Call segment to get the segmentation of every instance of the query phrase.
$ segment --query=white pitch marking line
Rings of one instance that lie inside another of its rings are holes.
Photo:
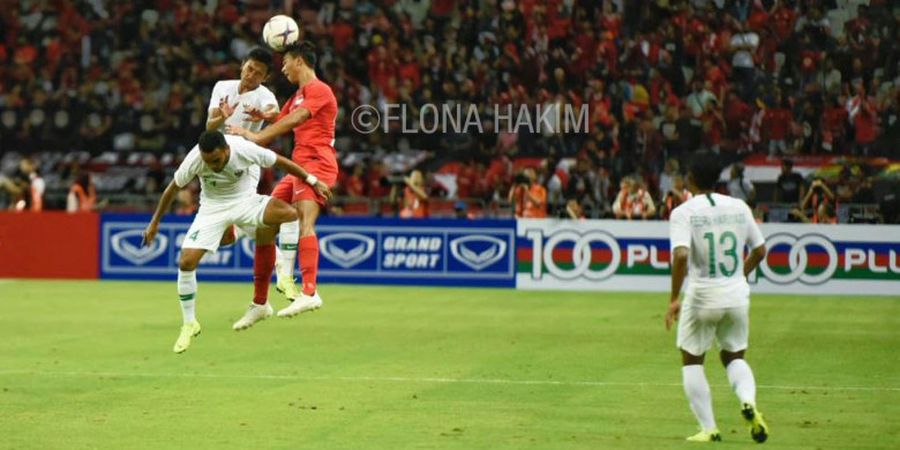
[[[434,383],[521,385],[568,386],[584,386],[659,387],[681,387],[681,383],[617,382],[589,381],[520,380],[508,379],[479,379],[428,377],[375,377],[367,376],[351,377],[347,376],[329,377],[271,374],[220,374],[198,373],[163,373],[49,371],[6,370],[0,371],[0,375],[25,375],[82,377],[163,378],[259,379],[299,380],[320,381],[377,382]],[[779,385],[758,385],[757,388],[780,390],[806,390],[823,391],[827,390],[846,391],[877,391],[900,392],[900,387],[854,386],[801,386]],[[713,385],[718,388],[727,388],[727,385]]]

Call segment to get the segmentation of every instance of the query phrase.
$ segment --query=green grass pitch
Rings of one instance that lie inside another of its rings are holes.
[[[505,449],[698,448],[682,440],[697,428],[680,387],[679,357],[674,346],[674,333],[663,330],[666,294],[532,292],[482,289],[414,288],[324,285],[324,309],[292,319],[272,318],[244,332],[233,332],[230,325],[242,314],[253,289],[251,283],[200,283],[197,312],[204,331],[184,355],[171,353],[181,320],[174,282],[0,281],[0,449],[111,449],[174,448],[335,449],[478,448]],[[817,449],[900,449],[897,418],[900,414],[900,297],[818,297],[755,295],[752,301],[749,361],[757,377],[759,406],[769,421],[771,436],[766,448]],[[708,358],[707,375],[713,387],[714,407],[723,438],[722,448],[747,448],[753,444],[739,417],[737,401],[716,358]],[[272,290],[276,308],[285,302]]]

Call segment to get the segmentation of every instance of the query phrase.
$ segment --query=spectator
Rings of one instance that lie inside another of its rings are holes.
[[[848,119],[848,112],[840,103],[836,96],[832,96],[823,112],[820,126],[821,134],[822,149],[828,152],[839,152],[844,148],[844,144]]]
[[[745,101],[753,98],[753,87],[755,75],[755,69],[754,54],[760,43],[759,35],[751,30],[747,29],[746,25],[740,21],[735,21],[735,31],[730,40],[730,48],[732,52],[732,75],[739,88],[739,92],[741,96]]]
[[[19,160],[17,169],[10,177],[0,176],[0,190],[5,191],[9,200],[9,209],[17,211],[27,211],[39,212],[43,210],[43,197],[45,189],[45,183],[42,177],[38,173],[35,163],[30,157],[24,157]]]
[[[801,203],[799,211],[803,212],[810,208],[813,212],[810,218],[811,223],[819,223],[820,213],[820,207],[826,204],[831,206],[835,206],[836,197],[832,191],[828,186],[821,178],[817,178],[811,183],[810,187]],[[834,217],[833,210],[829,216]]]
[[[408,177],[404,177],[402,181],[403,190],[402,197],[399,197],[399,189],[401,185],[397,184],[393,185],[390,197],[400,202],[400,208],[399,217],[404,219],[413,218],[428,218],[428,196],[425,185],[425,179],[421,171],[417,170],[413,170]]]
[[[536,174],[533,168],[527,168],[515,177],[514,184],[509,192],[508,199],[510,203],[514,205],[515,217],[520,218],[547,218],[547,192],[545,188],[536,182]]]
[[[792,120],[792,116],[786,101],[782,97],[780,93],[777,93],[772,107],[766,110],[763,117],[763,129],[767,131],[768,148],[770,156],[784,155],[787,150],[787,140]]]
[[[625,177],[620,184],[620,190],[613,205],[613,212],[616,219],[632,220],[633,219],[646,220],[653,217],[656,213],[656,208],[651,196],[642,186],[642,183],[637,179],[633,177]]]
[[[475,219],[476,217],[474,213],[470,210],[466,202],[462,200],[460,200],[454,203],[454,211],[456,219]]]
[[[584,220],[586,217],[584,211],[582,207],[577,200],[573,199],[569,199],[566,204],[566,218],[577,220]]]
[[[870,147],[874,141],[877,135],[878,113],[874,99],[866,95],[865,88],[861,85],[857,85],[857,95],[848,101],[848,115],[853,124],[855,131],[853,153],[857,155],[869,156]]]
[[[705,147],[718,155],[720,151],[720,146],[725,130],[726,126],[721,108],[716,100],[713,99],[707,103],[705,111],[701,118],[703,131],[703,139]]]
[[[659,129],[663,143],[663,150],[667,160],[669,160],[680,155],[680,138],[678,132],[678,109],[674,106],[667,106],[664,119],[660,122]]]
[[[71,185],[67,199],[66,211],[70,213],[79,212],[86,212],[93,211],[97,205],[97,198],[96,189],[91,176],[87,171],[78,176],[75,182]]]
[[[690,109],[694,118],[700,118],[707,109],[708,103],[716,100],[715,96],[705,85],[703,81],[699,80],[695,80],[693,83],[693,90],[686,100],[686,104]]]
[[[776,188],[774,194],[774,201],[777,203],[788,203],[798,205],[801,199],[805,197],[806,189],[805,183],[803,178],[800,174],[793,171],[794,162],[789,159],[782,159],[781,173],[776,182]]]
[[[364,175],[364,167],[361,163],[354,166],[352,174],[346,181],[345,186],[345,190],[347,195],[353,198],[358,198],[365,197],[365,189],[366,185]]]
[[[829,203],[823,203],[814,209],[814,213],[810,216],[805,215],[800,209],[792,209],[790,213],[791,216],[804,223],[825,224],[836,224],[838,221],[836,216],[834,207]]]
[[[694,195],[687,189],[682,175],[675,175],[673,178],[673,185],[671,189],[663,194],[663,202],[662,219],[668,220],[672,211],[681,204],[690,199]]]
[[[664,166],[663,171],[660,175],[658,188],[660,193],[665,194],[672,190],[674,183],[674,177],[679,175],[680,167],[678,160],[669,157]]]
[[[39,174],[35,162],[30,158],[26,157],[20,161],[20,171],[27,175],[28,179],[28,189],[24,199],[24,203],[20,202],[21,208],[16,208],[21,211],[26,209],[34,212],[38,212],[42,211],[44,202],[43,198],[46,188],[45,180]]]
[[[752,207],[755,203],[756,191],[753,184],[750,180],[746,179],[744,174],[745,168],[743,164],[739,162],[732,165],[730,172],[730,178],[727,187],[729,196],[743,200]]]

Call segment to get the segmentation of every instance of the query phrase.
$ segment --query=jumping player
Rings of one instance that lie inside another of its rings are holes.
[[[256,132],[262,129],[266,122],[273,122],[279,114],[278,104],[275,95],[261,83],[271,74],[272,54],[266,50],[257,47],[251,50],[243,60],[239,79],[223,80],[216,83],[212,91],[208,109],[207,130],[216,130],[224,132],[226,125],[238,126]],[[276,270],[277,277],[276,288],[290,299],[297,296],[297,288],[295,287],[292,268],[299,234],[299,220],[282,224],[278,232],[283,247],[291,252],[290,262],[285,270]],[[236,228],[232,230],[226,230],[220,245],[232,244],[238,237],[238,231],[248,236],[255,236],[255,230],[247,228]],[[249,168],[249,175],[258,181],[261,173],[256,165]],[[276,261],[285,258],[276,248]],[[277,261],[275,269],[280,269]]]
[[[235,225],[257,227],[257,254],[272,256],[254,261],[254,298],[245,315],[233,325],[235,329],[244,329],[272,315],[272,308],[266,300],[274,263],[274,237],[280,224],[297,220],[296,210],[286,203],[268,196],[257,194],[255,182],[249,175],[249,169],[254,166],[269,167],[275,166],[301,179],[307,179],[309,173],[293,162],[269,150],[235,136],[224,137],[219,131],[206,131],[200,136],[198,145],[192,149],[177,170],[172,181],[161,196],[153,217],[143,233],[144,244],[152,242],[157,233],[160,220],[169,209],[178,190],[188,185],[195,177],[201,179],[200,208],[184,239],[179,260],[178,289],[183,316],[183,326],[173,348],[174,352],[181,353],[190,346],[192,338],[200,334],[201,328],[195,317],[195,300],[197,289],[196,268],[206,251],[216,252],[223,232]],[[327,200],[331,194],[329,188],[321,182],[314,182],[308,187]]]
[[[240,135],[260,145],[264,145],[276,137],[290,130],[294,131],[294,147],[292,159],[309,171],[311,176],[305,179],[290,175],[285,176],[273,191],[272,196],[295,205],[300,219],[300,237],[298,242],[299,264],[302,276],[302,291],[292,304],[278,312],[278,316],[289,317],[321,307],[322,300],[317,291],[316,283],[319,249],[314,226],[325,200],[308,187],[319,182],[331,187],[337,182],[338,166],[334,146],[334,134],[337,111],[337,103],[331,88],[316,77],[315,68],[317,58],[314,45],[306,40],[288,46],[285,51],[282,70],[287,79],[298,86],[296,93],[284,104],[276,122],[261,131],[257,132],[234,126],[226,126],[226,132]],[[282,250],[286,258],[292,256],[289,251]]]

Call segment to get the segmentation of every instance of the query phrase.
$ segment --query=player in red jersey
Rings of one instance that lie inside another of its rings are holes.
[[[320,308],[322,301],[316,289],[319,248],[314,226],[326,199],[317,195],[311,186],[320,181],[330,187],[336,183],[338,172],[336,153],[333,146],[337,111],[337,103],[331,88],[316,77],[315,68],[317,58],[314,45],[306,40],[287,47],[284,54],[282,71],[289,81],[297,85],[299,90],[284,104],[276,121],[261,131],[254,132],[238,127],[227,127],[226,132],[240,135],[257,144],[263,144],[290,130],[294,131],[293,161],[303,166],[311,175],[305,181],[290,175],[285,176],[272,191],[272,197],[291,203],[296,207],[300,218],[300,236],[297,247],[302,278],[302,291],[292,304],[278,312],[279,317],[290,317],[303,312]],[[292,260],[287,267],[293,268]]]

